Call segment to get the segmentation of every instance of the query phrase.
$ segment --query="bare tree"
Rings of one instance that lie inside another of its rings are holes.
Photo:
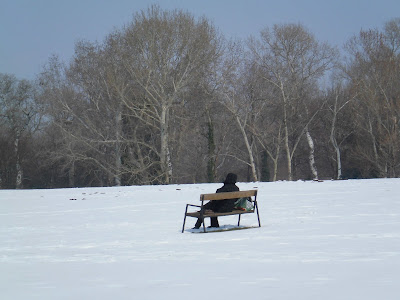
[[[70,187],[75,185],[76,169],[80,168],[80,176],[84,176],[88,173],[94,173],[99,185],[120,185],[120,170],[116,164],[114,158],[120,155],[114,151],[117,140],[115,130],[118,130],[118,103],[108,99],[107,86],[103,81],[105,74],[105,66],[102,62],[102,55],[92,44],[86,44],[78,44],[76,49],[75,60],[69,68],[60,63],[57,58],[51,58],[48,65],[43,71],[39,79],[42,90],[41,97],[47,108],[47,118],[50,122],[49,126],[55,127],[60,146],[48,156],[54,161],[61,164],[64,171],[68,173]]]
[[[17,80],[15,76],[4,74],[0,74],[0,129],[3,128],[12,141],[13,147],[12,157],[14,157],[12,170],[15,170],[15,178],[14,182],[17,189],[23,188],[23,183],[24,173],[23,162],[26,158],[23,151],[22,144],[37,130],[40,123],[40,116],[38,113],[38,107],[34,100],[34,90],[32,84],[25,80]]]
[[[42,96],[46,99],[50,118],[63,136],[63,147],[53,157],[63,163],[70,175],[72,185],[77,164],[92,173],[95,169],[100,184],[108,184],[112,181],[119,186],[123,181],[133,183],[169,183],[172,179],[173,162],[172,157],[179,148],[179,144],[184,132],[179,122],[185,119],[185,110],[191,101],[196,101],[193,92],[210,72],[209,65],[215,65],[221,54],[220,37],[206,19],[196,20],[190,15],[181,11],[166,12],[153,5],[147,12],[143,11],[135,16],[131,24],[109,35],[102,44],[81,41],[76,44],[74,60],[69,66],[61,66],[55,61],[50,61],[49,66],[41,75]]]
[[[334,149],[336,168],[336,174],[335,178],[339,180],[343,178],[342,155],[342,145],[353,132],[351,128],[346,124],[352,122],[349,112],[351,111],[351,101],[355,99],[356,95],[351,95],[344,81],[337,75],[332,78],[332,87],[327,91],[326,98],[326,109],[328,113],[327,117],[329,136],[329,140]]]
[[[45,152],[39,154],[43,159],[48,167],[59,166],[67,175],[70,187],[74,187],[76,183],[75,180],[75,169],[77,162],[83,158],[82,149],[79,145],[77,135],[81,132],[78,122],[79,118],[75,117],[76,112],[85,111],[85,108],[79,104],[78,97],[78,93],[70,82],[66,77],[66,66],[61,62],[57,56],[53,56],[49,60],[48,64],[44,67],[38,79],[40,89],[38,97],[45,108],[45,120],[47,120],[45,127],[46,132],[54,142],[42,151]]]
[[[260,40],[251,39],[249,45],[253,60],[263,71],[263,78],[271,89],[275,90],[275,95],[280,98],[282,110],[282,129],[284,145],[286,152],[288,175],[289,180],[293,179],[292,161],[293,157],[301,138],[307,131],[308,126],[316,114],[309,115],[303,112],[304,108],[303,101],[310,97],[309,93],[316,82],[320,78],[332,67],[336,58],[336,54],[335,50],[326,44],[317,42],[313,35],[306,30],[303,26],[296,24],[289,24],[287,25],[276,25],[271,29],[267,28],[261,32],[261,36]],[[308,117],[307,119],[302,119],[301,116]],[[312,147],[312,142],[308,144]]]
[[[273,162],[273,173],[272,180],[277,181],[278,168],[281,154],[282,141],[283,143],[281,118],[277,117],[281,115],[281,108],[272,89],[270,89],[263,79],[263,74],[261,68],[256,64],[250,60],[246,66],[244,86],[246,90],[245,94],[251,103],[252,118],[252,122],[250,125],[250,131],[263,150]]]
[[[77,42],[74,60],[69,67],[64,66],[55,59],[51,59],[47,68],[42,73],[40,79],[42,90],[42,96],[47,104],[48,117],[57,128],[63,147],[59,147],[51,155],[54,161],[60,162],[68,173],[70,186],[75,186],[76,169],[80,168],[81,177],[85,173],[96,180],[98,185],[121,185],[123,180],[127,183],[152,183],[148,175],[155,159],[142,154],[152,146],[145,147],[145,139],[141,137],[144,133],[143,126],[128,114],[124,101],[132,95],[131,84],[122,68],[118,36],[110,35],[102,45],[85,42]]]
[[[67,74],[71,81],[81,92],[83,96],[81,100],[82,105],[86,105],[88,109],[84,114],[80,111],[74,111],[74,115],[77,122],[87,128],[78,139],[93,151],[98,152],[96,156],[98,159],[97,164],[103,167],[104,171],[108,173],[113,179],[115,185],[120,186],[124,172],[122,162],[122,156],[124,144],[123,125],[123,118],[124,106],[120,96],[127,93],[126,83],[123,74],[119,74],[121,68],[116,59],[118,51],[111,36],[101,45],[96,45],[81,42],[76,45],[75,61],[71,66]],[[94,157],[88,157],[91,161]],[[107,156],[101,155],[105,152]]]
[[[247,159],[243,161],[250,167],[253,180],[257,182],[259,177],[256,165],[256,160],[254,150],[254,142],[252,137],[252,133],[250,129],[254,119],[254,115],[258,113],[254,108],[254,98],[248,97],[245,80],[246,80],[246,69],[244,65],[243,50],[240,44],[236,43],[232,43],[228,49],[225,57],[225,61],[221,81],[222,83],[220,88],[221,98],[221,102],[232,115],[242,137],[247,153]]]
[[[400,146],[399,123],[400,118],[399,99],[400,90],[398,83],[400,79],[400,19],[396,19],[387,23],[383,33],[376,30],[362,31],[348,42],[347,49],[349,56],[346,73],[351,83],[351,87],[356,98],[354,102],[356,121],[360,135],[358,151],[358,156],[370,162],[371,166],[366,176],[374,176],[393,177],[398,176],[400,158],[398,150]]]
[[[135,92],[135,99],[126,99],[125,105],[129,108],[130,112],[142,121],[157,129],[159,133],[159,149],[158,154],[161,168],[162,182],[169,183],[173,176],[173,168],[171,160],[170,137],[170,124],[174,111],[174,107],[184,105],[189,99],[187,97],[191,88],[202,76],[206,76],[208,67],[211,63],[219,57],[219,37],[215,30],[205,18],[196,20],[190,15],[181,11],[163,11],[157,6],[152,6],[147,11],[136,14],[133,21],[123,30],[124,48],[125,54],[123,63],[133,83],[137,85]]]

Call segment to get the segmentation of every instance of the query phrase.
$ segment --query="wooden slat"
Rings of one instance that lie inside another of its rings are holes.
[[[203,194],[200,195],[200,200],[221,200],[237,198],[246,197],[256,196],[257,194],[257,190],[250,190],[246,191],[228,192],[223,193]]]
[[[215,217],[222,216],[233,215],[249,213],[254,213],[254,210],[249,211],[235,210],[234,211],[228,212],[217,213],[215,212],[206,213],[202,216],[205,217]],[[189,213],[186,213],[187,216],[194,217],[200,217],[200,212],[193,212]]]

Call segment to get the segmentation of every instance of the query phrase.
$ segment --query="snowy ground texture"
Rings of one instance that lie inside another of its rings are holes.
[[[318,299],[398,300],[400,295],[400,179],[382,179],[378,180],[360,180],[311,182],[239,183],[240,190],[259,188],[258,200],[262,227],[223,232],[193,233],[194,218],[187,218],[187,230],[181,234],[185,203],[199,203],[199,194],[214,192],[221,184],[153,186],[43,190],[0,190],[0,300],[117,299],[229,299]],[[257,226],[257,219],[255,213],[242,216],[242,226]],[[238,216],[220,217],[220,225],[236,225]]]

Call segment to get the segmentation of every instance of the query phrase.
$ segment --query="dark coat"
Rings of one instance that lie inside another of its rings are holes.
[[[237,199],[228,199],[226,200],[211,201],[204,206],[206,207],[204,208],[213,210],[215,212],[229,212],[233,210],[234,208],[234,203],[235,203]],[[239,188],[235,185],[237,178],[236,174],[230,173],[229,173],[226,178],[224,182],[224,184],[221,188],[217,189],[216,193],[229,192],[239,191]]]

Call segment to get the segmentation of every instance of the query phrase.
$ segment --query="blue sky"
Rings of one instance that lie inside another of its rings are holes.
[[[326,41],[340,48],[349,38],[363,29],[381,28],[385,22],[400,15],[400,0],[365,1],[359,0],[338,0],[334,1],[312,0],[277,0],[273,1],[251,0],[242,1],[234,0],[127,0],[0,0],[0,73],[14,74],[20,79],[33,79],[52,54],[59,55],[66,63],[72,58],[76,41],[81,40],[100,41],[115,28],[120,28],[131,20],[134,13],[147,8],[152,4],[158,4],[164,9],[184,9],[196,16],[206,16],[225,36],[245,39],[251,35],[257,36],[262,28],[276,24],[289,23],[301,23],[306,27],[321,41]]]

